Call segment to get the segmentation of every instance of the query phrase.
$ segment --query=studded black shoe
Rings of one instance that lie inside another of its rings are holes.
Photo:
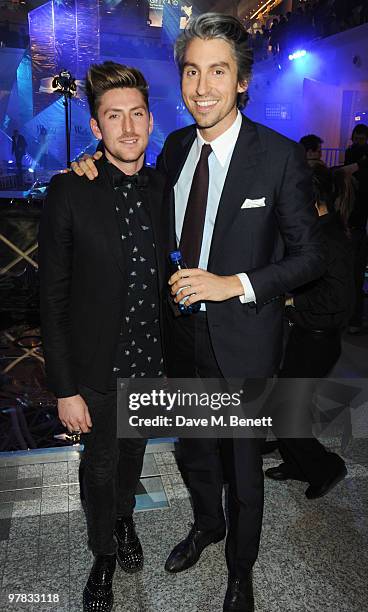
[[[113,599],[112,582],[116,565],[116,555],[96,555],[86,586],[83,592],[83,612],[111,612],[113,605]]]
[[[116,524],[114,532],[116,537],[118,546],[117,553],[117,560],[121,568],[128,573],[134,573],[143,569],[143,552],[141,544],[135,529],[134,523],[132,518],[118,518]]]

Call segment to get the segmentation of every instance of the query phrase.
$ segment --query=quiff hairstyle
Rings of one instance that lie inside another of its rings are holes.
[[[219,13],[205,13],[197,17],[189,20],[183,32],[177,39],[175,43],[174,52],[175,60],[178,66],[181,77],[183,72],[186,48],[188,43],[195,38],[199,38],[203,40],[220,39],[224,40],[230,44],[237,65],[238,73],[238,84],[248,83],[251,77],[253,64],[253,52],[249,45],[249,35],[239,20],[232,16]],[[248,92],[238,93],[237,106],[241,109],[245,107],[249,99]]]
[[[141,92],[148,111],[149,109],[149,90],[148,85],[142,73],[135,68],[109,61],[103,63],[91,65],[87,73],[86,80],[86,92],[91,116],[97,120],[97,114],[102,95],[107,91],[117,88],[134,88]]]

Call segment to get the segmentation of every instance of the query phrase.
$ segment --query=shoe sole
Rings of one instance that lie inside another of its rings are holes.
[[[288,475],[284,477],[280,478],[277,478],[272,475],[268,474],[267,475],[267,471],[264,472],[265,477],[276,482],[296,481],[301,482],[307,482],[305,479],[300,476],[296,476]]]
[[[332,481],[331,482],[329,487],[322,494],[315,496],[309,497],[306,491],[306,497],[311,500],[318,499],[323,497],[329,493],[332,489],[347,476],[347,469],[346,466],[343,473],[342,473],[338,476]]]
[[[266,478],[267,478],[276,482],[284,482],[289,480],[293,480],[293,478],[289,477],[285,477],[279,478],[269,475],[266,472],[265,474]]]

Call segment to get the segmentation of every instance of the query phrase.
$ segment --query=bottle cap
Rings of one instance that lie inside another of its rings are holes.
[[[172,262],[173,263],[177,263],[182,259],[182,255],[180,251],[179,250],[177,251],[172,251],[170,254],[170,258]]]

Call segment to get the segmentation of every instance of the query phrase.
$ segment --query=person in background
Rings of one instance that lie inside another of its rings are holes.
[[[279,50],[279,22],[278,18],[274,18],[270,29],[270,34],[269,43],[272,49],[272,53],[275,57],[278,54]]]
[[[316,164],[325,165],[322,159],[322,151],[321,147],[324,141],[318,136],[313,134],[309,134],[302,137],[299,142],[304,147],[308,164],[313,168]]]
[[[262,31],[263,43],[263,59],[267,59],[268,55],[269,45],[270,35],[270,31],[267,26],[268,25],[263,24],[261,27]]]
[[[323,276],[297,289],[286,301],[286,313],[292,327],[287,342],[280,378],[313,379],[327,377],[341,355],[341,335],[348,323],[354,301],[353,260],[351,242],[346,234],[344,224],[334,206],[333,172],[318,164],[313,170],[314,199],[319,216],[319,223],[328,249],[327,262],[327,269]],[[325,495],[343,479],[347,473],[344,461],[336,454],[328,451],[312,434],[310,402],[315,385],[312,380],[310,391],[302,401],[300,415],[306,437],[284,438],[282,434],[285,415],[289,415],[288,422],[299,417],[291,412],[296,409],[298,393],[293,393],[293,407],[275,409],[273,416],[273,431],[278,439],[278,446],[283,462],[278,466],[267,469],[265,475],[273,480],[284,481],[291,479],[301,480],[308,483],[306,494],[307,499],[314,499]],[[346,194],[342,193],[339,202],[339,209],[344,212],[348,204],[344,201]]]
[[[22,162],[23,158],[26,153],[27,143],[23,135],[19,133],[18,129],[14,129],[12,139],[12,155],[14,155],[16,163],[18,183],[21,185],[23,184],[23,171]]]
[[[339,167],[332,169],[334,186],[334,207],[343,225],[346,235],[351,239],[351,231],[349,225],[349,221],[355,206],[356,194],[356,181],[349,172],[346,172],[344,167],[339,166]]]
[[[349,324],[349,333],[354,334],[364,333],[367,331],[364,326],[364,285],[368,254],[367,226],[368,214],[368,126],[364,124],[357,124],[352,132],[352,145],[346,150],[344,170],[351,176],[354,181],[356,186],[355,193],[355,204],[348,221],[349,229],[351,234],[354,256],[354,271],[356,298],[354,311]]]
[[[354,127],[351,137],[352,145],[348,147],[345,153],[345,164],[347,165],[360,162],[368,157],[368,125],[361,123]]]
[[[47,169],[48,165],[49,140],[49,135],[45,126],[42,125],[39,132],[39,142],[40,146],[39,153],[39,164],[43,169]]]

